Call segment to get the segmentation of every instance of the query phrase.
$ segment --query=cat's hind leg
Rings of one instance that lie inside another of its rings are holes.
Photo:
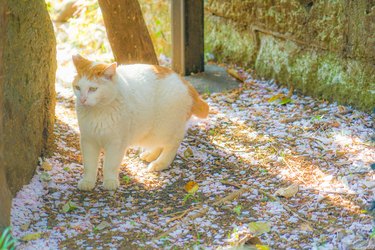
[[[155,148],[157,149],[147,150],[146,150],[142,153],[140,155],[141,160],[148,162],[151,162],[157,159],[161,153],[162,152],[162,148]]]
[[[151,162],[148,166],[148,171],[160,171],[165,169],[169,167],[169,166],[173,161],[175,157],[180,144],[180,142],[177,143],[173,145],[170,145],[163,147],[160,155],[156,160]]]

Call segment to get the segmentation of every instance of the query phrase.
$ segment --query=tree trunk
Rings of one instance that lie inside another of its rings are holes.
[[[6,5],[5,1],[1,1],[0,4],[0,234],[5,227],[10,224],[9,217],[10,219],[11,196],[6,179],[6,175],[5,168],[3,151],[4,149],[4,142],[3,119],[3,111],[4,89],[4,74],[3,70],[4,66],[3,55],[5,39],[6,32],[5,28],[7,19],[6,18]]]
[[[99,4],[101,9],[109,41],[116,61],[121,64],[143,63],[152,64],[158,64],[158,62],[151,39],[146,26],[138,0],[99,0]]]
[[[2,120],[0,126],[2,130],[0,140],[0,152],[4,158],[0,162],[0,193],[6,192],[6,185],[14,195],[24,184],[29,182],[35,171],[40,156],[47,153],[53,142],[55,94],[54,88],[56,67],[56,47],[54,33],[50,18],[43,0],[16,1],[7,0],[1,2],[1,30],[0,37],[3,42],[0,48],[1,95],[0,114],[2,113]],[[3,197],[1,196],[0,208],[2,219],[5,223],[9,222],[9,204],[3,203]]]

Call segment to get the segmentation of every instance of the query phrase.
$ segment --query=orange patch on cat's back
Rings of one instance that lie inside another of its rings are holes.
[[[174,73],[174,71],[166,67],[161,66],[157,65],[152,65],[152,69],[154,72],[158,79],[162,79],[165,78],[170,75]]]
[[[192,114],[200,118],[205,118],[207,117],[209,112],[209,108],[208,104],[204,101],[203,101],[199,95],[199,94],[192,84],[183,78],[181,76],[181,81],[187,86],[189,93],[193,101],[193,103],[190,114],[188,114],[189,116],[189,118]]]

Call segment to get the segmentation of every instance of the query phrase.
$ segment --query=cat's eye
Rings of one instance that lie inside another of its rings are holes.
[[[97,90],[99,88],[95,87],[90,87],[89,90],[91,92],[93,92]]]
[[[76,90],[80,90],[80,87],[77,85],[74,86]]]

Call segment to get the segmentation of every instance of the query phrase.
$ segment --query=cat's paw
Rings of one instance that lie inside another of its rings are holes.
[[[148,166],[148,171],[150,172],[161,171],[169,167],[168,166],[168,165],[155,161],[153,162],[151,162]]]
[[[119,186],[120,184],[118,179],[108,179],[103,181],[103,186],[105,190],[109,190],[112,191],[116,190]]]
[[[78,183],[78,189],[79,189],[83,191],[90,191],[95,188],[96,181],[89,180],[85,179],[81,179]]]

